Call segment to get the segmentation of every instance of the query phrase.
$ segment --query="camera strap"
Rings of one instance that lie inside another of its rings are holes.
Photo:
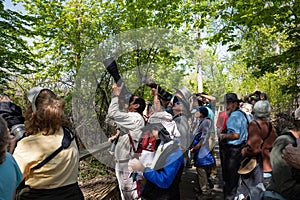
[[[40,168],[47,163],[52,159],[60,152],[64,149],[68,148],[70,145],[72,141],[75,137],[74,133],[69,129],[65,127],[63,127],[63,131],[64,135],[62,141],[62,145],[51,154],[48,156],[42,161],[31,169],[33,170],[38,169]]]

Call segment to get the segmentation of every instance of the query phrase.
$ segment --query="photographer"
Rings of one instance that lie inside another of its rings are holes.
[[[120,128],[120,135],[117,143],[115,149],[114,154],[116,162],[116,166],[115,168],[121,194],[122,200],[129,200],[138,199],[139,197],[137,189],[137,184],[130,176],[131,171],[128,171],[128,161],[134,157],[134,152],[138,146],[138,141],[140,140],[142,133],[141,128],[143,128],[145,123],[142,115],[146,105],[144,99],[136,95],[132,95],[129,100],[127,111],[129,112],[124,112],[120,110],[119,104],[119,100],[122,88],[122,86],[117,88],[117,84],[113,84],[112,88],[113,90],[113,97],[110,105],[108,111],[107,118],[114,121],[116,125]]]
[[[151,133],[159,144],[156,148],[156,152],[150,165],[146,165],[139,160],[135,159],[130,160],[128,164],[129,168],[130,169],[143,172],[143,174],[146,180],[144,187],[141,194],[142,199],[152,200],[161,199],[165,199],[180,200],[180,191],[179,187],[181,175],[183,171],[184,163],[184,158],[182,153],[178,145],[172,138],[173,133],[166,125],[166,123],[153,123],[148,125],[143,128],[144,131],[151,131]]]
[[[270,157],[271,157],[272,175],[271,181],[266,193],[264,195],[264,200],[275,199],[269,194],[280,194],[284,199],[291,200],[298,200],[300,195],[300,175],[299,166],[294,162],[298,160],[299,154],[294,154],[299,151],[299,146],[300,130],[300,107],[294,112],[294,116],[292,120],[294,126],[290,128],[285,128],[276,139],[272,149]]]
[[[114,136],[109,139],[112,140],[117,139],[114,149],[114,155],[116,163],[115,169],[121,195],[122,200],[130,200],[139,199],[138,183],[132,176],[132,172],[128,170],[128,161],[133,158],[135,152],[138,147],[138,143],[142,135],[141,127],[142,129],[145,124],[143,116],[143,112],[146,106],[145,100],[141,97],[136,95],[132,95],[130,91],[126,87],[120,76],[117,65],[114,58],[109,58],[103,61],[103,62],[107,70],[113,78],[115,82],[112,86],[113,97],[109,106],[108,111],[107,117],[107,121],[113,122],[115,126],[119,129],[118,133]]]
[[[176,97],[155,83],[155,81],[149,78],[145,81],[145,83],[146,85],[155,90],[158,90],[156,91],[158,98],[158,99],[160,103],[160,107],[164,110],[171,114],[172,115],[174,115],[172,108],[172,107],[174,103],[174,98],[176,98]]]
[[[27,96],[30,104],[25,114],[26,123],[25,124],[27,137],[18,142],[13,155],[21,170],[25,181],[25,187],[21,189],[17,195],[17,199],[22,200],[84,200],[83,194],[78,185],[79,153],[76,141],[71,139],[70,133],[65,138],[65,128],[68,123],[64,114],[65,101],[61,99],[50,89],[38,87],[35,87],[28,91]],[[54,152],[60,152],[43,164],[43,163]],[[42,167],[37,167],[42,164]],[[67,145],[63,144],[70,143]]]
[[[4,94],[0,94],[0,116],[3,117],[6,122],[11,135],[11,141],[8,150],[11,153],[13,153],[17,140],[18,141],[24,137],[25,133],[24,121],[24,117],[22,115],[22,111],[20,107],[12,102],[8,95]]]
[[[268,100],[267,94],[260,91],[254,91],[256,92],[247,95],[242,98],[242,100],[244,103],[248,103],[253,105],[253,107],[255,103],[260,100]]]

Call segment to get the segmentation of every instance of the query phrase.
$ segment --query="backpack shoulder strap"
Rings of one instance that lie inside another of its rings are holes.
[[[260,124],[256,121],[258,120],[253,120],[259,128],[261,130],[262,130]]]
[[[267,136],[263,139],[263,140],[267,139],[270,135],[273,128],[272,125],[272,124],[269,120],[269,127]]]
[[[243,111],[239,109],[236,110],[240,112],[245,116],[245,117],[247,121],[247,125],[249,125],[249,121],[246,113]]]
[[[129,139],[132,149],[134,152],[135,154],[136,152],[136,151],[133,140],[131,136],[129,131],[128,130],[128,135]]]
[[[45,158],[45,159],[31,169],[38,169],[45,165],[47,163],[52,159],[60,152],[64,149],[68,148],[69,147],[71,143],[74,138],[74,136],[73,132],[69,129],[65,127],[63,127],[64,136],[63,137],[62,141],[62,145],[51,154]]]

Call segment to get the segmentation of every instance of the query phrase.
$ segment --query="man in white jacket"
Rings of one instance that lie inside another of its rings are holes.
[[[112,88],[113,92],[113,97],[110,106],[109,106],[107,118],[114,121],[114,122],[120,130],[120,135],[114,153],[116,164],[115,168],[116,174],[118,181],[122,199],[127,200],[139,199],[138,194],[136,182],[130,177],[130,173],[131,173],[128,169],[128,161],[133,158],[134,152],[138,146],[138,143],[141,137],[142,133],[141,128],[143,128],[145,124],[144,119],[142,114],[145,108],[145,103],[144,99],[136,95],[132,95],[129,100],[127,112],[121,111],[119,105],[119,97],[121,92],[122,86],[117,88],[117,84],[113,84]]]

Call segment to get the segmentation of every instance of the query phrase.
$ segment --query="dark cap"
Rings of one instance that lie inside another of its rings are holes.
[[[207,117],[208,115],[208,109],[204,106],[200,106],[198,109],[198,111],[204,116],[202,117]]]
[[[206,106],[199,106],[194,108],[193,108],[191,112],[193,114],[197,112],[199,112],[204,116],[202,117],[207,117],[209,112]]]

